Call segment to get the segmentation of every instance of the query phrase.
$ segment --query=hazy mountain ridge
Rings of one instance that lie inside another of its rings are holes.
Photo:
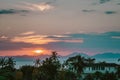
[[[107,53],[97,54],[93,56],[90,57],[96,58],[100,58],[105,59],[112,58],[116,59],[114,58],[120,58],[120,53],[114,53],[111,52]]]
[[[75,53],[70,54],[64,57],[72,57],[77,55],[81,55],[83,57],[89,57],[87,54],[78,52],[73,52]]]
[[[68,59],[70,57],[76,56],[77,55],[81,55],[82,57],[89,58],[87,57],[98,59],[119,59],[120,57],[120,53],[111,53],[113,52],[105,53],[97,54],[92,56],[86,55],[88,54],[77,52],[75,52],[66,56],[63,56],[59,55],[59,59],[62,61]],[[46,55],[32,56],[27,55],[23,55],[21,56],[11,56],[16,59],[14,60],[21,61],[27,61],[34,60],[38,58],[43,59],[50,57],[50,55]],[[2,57],[1,55],[0,57]],[[7,57],[7,56],[6,55],[6,57]]]

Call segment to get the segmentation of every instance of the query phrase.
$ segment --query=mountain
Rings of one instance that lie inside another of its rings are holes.
[[[75,56],[80,55],[83,57],[90,57],[88,55],[84,53],[75,52],[71,54],[70,54],[64,57],[71,57]]]
[[[77,52],[73,52],[75,53],[72,53],[66,56],[60,56],[59,59],[61,63],[62,63],[68,59],[69,57],[73,57],[78,55],[82,55],[81,56],[86,58],[89,57],[87,54]]]
[[[107,53],[97,54],[93,56],[90,57],[98,59],[99,58],[105,59],[109,59],[114,58],[112,59],[118,58],[116,59],[120,58],[120,53],[114,53],[111,52]]]
[[[113,52],[105,53],[97,54],[93,56],[90,56],[84,53],[76,52],[73,53],[66,56],[63,56],[59,55],[59,58],[60,62],[64,62],[65,61],[70,57],[76,56],[77,55],[81,55],[82,57],[89,58],[87,57],[95,58],[97,62],[98,61],[107,61],[112,62],[113,60],[117,62],[120,57],[120,53],[111,53]],[[44,60],[46,58],[50,57],[50,55],[46,55],[32,56],[24,55],[22,56],[12,56],[15,60],[16,61],[35,61],[35,59],[39,59],[38,58],[42,60]],[[6,55],[6,57],[7,57],[7,56]]]
[[[46,58],[50,57],[50,55],[43,55],[35,56],[23,55],[18,56],[20,55],[16,56],[4,56],[5,57],[12,57],[17,61],[32,61],[39,58],[40,59],[42,60]],[[3,57],[3,56],[0,56],[0,58]]]

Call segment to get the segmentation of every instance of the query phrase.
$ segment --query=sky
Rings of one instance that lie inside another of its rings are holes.
[[[0,0],[0,56],[6,56],[27,55],[38,55],[33,51],[38,50],[43,50],[43,54],[50,54],[52,50],[53,51],[57,51],[60,55],[67,55],[74,52],[87,53],[85,54],[92,55],[107,52],[109,52],[120,53],[120,0]]]

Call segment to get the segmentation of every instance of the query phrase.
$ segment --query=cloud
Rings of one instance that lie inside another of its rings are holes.
[[[63,42],[72,43],[83,43],[85,41],[82,39],[69,39],[67,40],[62,40]]]
[[[59,49],[61,47],[65,47],[66,45],[66,48],[68,44],[73,44],[71,45],[75,44],[82,43],[85,41],[81,38],[77,38],[79,39],[75,38],[75,39],[69,36],[65,35],[37,35],[33,34],[35,35],[22,35],[21,37],[21,35],[17,37],[11,38],[5,40],[4,38],[4,40],[0,40],[0,50],[20,50],[26,48],[43,47],[42,48],[52,49],[56,48],[54,49]],[[62,46],[63,45],[65,46]]]
[[[82,12],[95,12],[95,10],[82,10]]]
[[[109,15],[112,14],[116,14],[118,12],[114,11],[105,11],[104,13]]]
[[[54,8],[55,7],[51,5],[51,2],[44,2],[36,4],[32,3],[25,3],[26,7],[25,5],[25,8],[35,11],[46,11],[50,10]]]
[[[120,36],[112,36],[112,38],[119,39],[120,39]]]
[[[11,14],[24,13],[28,13],[30,11],[26,10],[22,10],[10,9],[2,9],[1,11],[0,9],[0,14]]]
[[[20,37],[15,37],[12,39],[10,40],[13,42],[21,42],[35,44],[46,44],[50,42],[54,42],[58,41],[50,38],[46,38],[45,39],[46,35],[29,35],[31,36],[26,36],[22,37],[24,36]]]
[[[99,0],[99,3],[102,4],[106,3],[112,0]]]
[[[47,44],[53,42],[61,42],[74,43],[83,43],[84,42],[82,38],[76,38],[74,39],[69,36],[65,35],[34,35],[36,34],[32,35],[27,35],[25,34],[30,34],[30,32],[26,32],[28,33],[24,33],[24,35],[22,36],[15,37],[10,40],[13,42],[21,42],[35,44]]]
[[[120,5],[120,3],[117,3],[117,5]]]
[[[34,31],[30,31],[22,33],[19,35],[31,35],[35,33]]]
[[[28,44],[30,43],[18,42],[12,42],[9,40],[0,40],[0,51],[3,50],[7,51],[8,50],[20,50],[24,48],[28,48],[35,47],[38,45]]]
[[[10,39],[8,37],[7,41],[6,39],[0,40],[0,50],[20,50],[26,48],[41,48],[49,50],[66,51],[73,50],[77,51],[78,50],[88,51],[89,53],[89,49],[91,51],[107,51],[105,50],[111,51],[109,50],[114,51],[120,51],[119,48],[120,50],[120,32],[107,32],[103,33],[72,33],[68,34],[54,35],[38,35],[34,34],[28,35],[21,35],[23,36],[19,35],[14,37]]]
[[[110,37],[113,36],[120,36],[120,31],[115,31],[117,32],[112,31],[114,32],[108,32],[101,34],[105,36],[105,35]]]
[[[71,36],[66,35],[49,35],[45,37],[48,38],[54,38],[54,39],[67,38]]]
[[[1,40],[6,39],[9,37],[2,35],[4,36],[0,36],[0,40],[3,39]]]

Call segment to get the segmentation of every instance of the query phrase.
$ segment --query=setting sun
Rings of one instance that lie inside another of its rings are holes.
[[[40,54],[44,51],[42,50],[35,50],[34,52],[38,54]]]

